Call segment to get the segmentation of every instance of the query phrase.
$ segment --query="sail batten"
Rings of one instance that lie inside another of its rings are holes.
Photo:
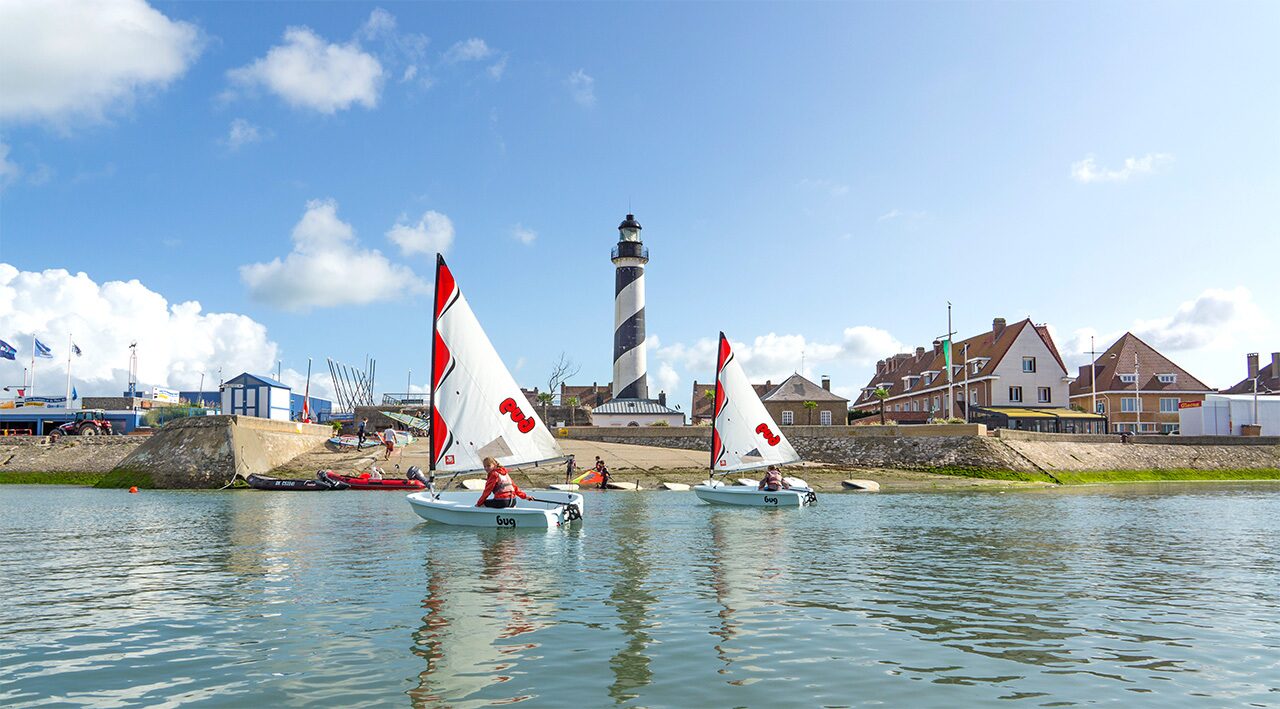
[[[711,468],[714,474],[725,474],[799,462],[801,458],[768,412],[737,361],[726,337],[721,332],[719,341],[714,400]]]
[[[433,310],[433,341],[431,395],[431,466],[434,470],[452,473],[474,472],[483,469],[482,458],[491,456],[507,467],[527,467],[565,459],[564,454],[519,387],[483,330],[442,257],[438,257],[435,302]]]

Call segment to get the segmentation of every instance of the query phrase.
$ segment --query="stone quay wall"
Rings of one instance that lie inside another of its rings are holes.
[[[112,469],[146,440],[138,436],[61,436],[55,444],[48,436],[12,436],[0,438],[0,475],[4,472],[76,472],[105,473]]]
[[[858,468],[885,468],[931,470],[950,468],[983,471],[1035,472],[1176,469],[1231,470],[1280,469],[1280,438],[1144,436],[1132,438],[1129,444],[1122,443],[1118,436],[1101,434],[1054,434],[1001,430],[990,436],[982,425],[950,424],[911,426],[792,426],[781,429],[805,460]],[[632,428],[562,428],[555,432],[562,437],[605,442],[710,451],[710,428],[702,426],[683,428],[646,427]]]

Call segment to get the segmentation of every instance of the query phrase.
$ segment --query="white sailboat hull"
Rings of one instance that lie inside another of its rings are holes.
[[[516,507],[500,509],[474,506],[480,495],[474,492],[442,492],[437,498],[428,491],[412,493],[407,498],[414,512],[425,520],[446,525],[503,529],[550,528],[562,527],[579,520],[584,507],[583,496],[577,493],[540,490],[529,494],[547,502],[537,502],[520,499]],[[576,505],[578,512],[576,520],[567,505]]]
[[[768,491],[738,486],[714,485],[695,485],[693,489],[699,499],[710,504],[757,507],[802,507],[816,502],[816,496],[810,488],[797,488],[774,491]]]

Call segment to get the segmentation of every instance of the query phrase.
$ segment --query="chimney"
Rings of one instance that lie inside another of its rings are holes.
[[[824,390],[830,391],[831,387],[831,381],[829,375],[823,375],[821,379],[821,385]]]
[[[933,350],[935,354],[941,353],[942,349],[942,341],[935,339],[932,344],[933,346]]]
[[[1280,377],[1280,352],[1271,352],[1271,376],[1274,380],[1275,377]]]
[[[1005,318],[994,318],[992,329],[994,338],[997,339],[1001,336],[1007,324]]]
[[[879,360],[876,365],[876,372],[877,376],[884,374],[886,366],[886,362],[883,360]]]
[[[1258,376],[1259,364],[1259,353],[1250,353],[1246,355],[1247,363],[1247,379],[1253,379]]]
[[[658,397],[658,403],[662,406],[666,406],[667,399],[665,391],[660,391]]]
[[[915,358],[918,359],[924,356],[925,351],[925,347],[918,346],[915,351]]]

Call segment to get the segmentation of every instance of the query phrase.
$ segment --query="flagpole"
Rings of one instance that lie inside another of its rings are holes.
[[[304,413],[304,422],[310,423],[312,419],[309,401],[309,381],[311,372],[312,358],[309,357],[307,370],[306,381],[304,389],[304,405],[303,409]]]
[[[72,339],[72,335],[69,331],[68,336],[68,353],[66,387],[66,397],[64,403],[64,409],[71,409],[71,393]]]
[[[36,337],[33,332],[32,341],[32,351],[31,374],[31,381],[28,393],[28,396],[34,396],[35,386],[35,379],[36,341]]]

